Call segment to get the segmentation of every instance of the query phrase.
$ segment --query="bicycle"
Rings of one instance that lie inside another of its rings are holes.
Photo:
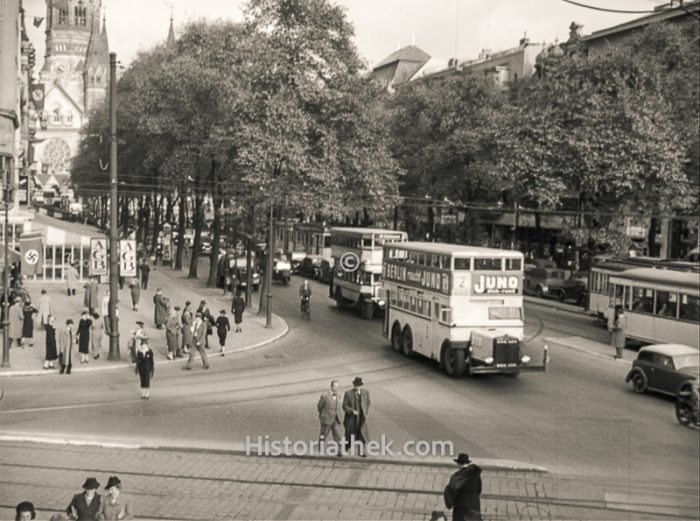
[[[301,315],[302,319],[306,320],[310,320],[310,314],[311,316],[310,307],[310,298],[308,297],[301,297],[301,305],[300,303],[301,311]]]

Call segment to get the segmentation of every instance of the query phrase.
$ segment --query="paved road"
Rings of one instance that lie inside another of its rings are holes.
[[[354,313],[338,311],[325,296],[326,288],[315,284],[312,322],[298,321],[297,277],[291,287],[275,286],[275,312],[287,319],[291,329],[285,338],[260,350],[216,361],[209,372],[184,373],[177,364],[158,369],[150,402],[139,400],[134,375],[129,371],[67,379],[56,376],[5,381],[6,397],[0,409],[2,430],[50,435],[86,435],[180,445],[193,445],[220,448],[240,448],[246,436],[311,440],[317,438],[316,400],[331,378],[339,378],[346,389],[355,375],[362,375],[373,396],[369,422],[372,437],[382,433],[399,445],[409,440],[451,440],[456,452],[463,451],[485,458],[501,458],[531,462],[561,474],[626,480],[649,475],[660,482],[698,484],[698,433],[677,425],[670,400],[656,396],[635,396],[624,382],[624,366],[569,350],[551,352],[552,362],[547,374],[524,374],[517,380],[494,375],[452,381],[427,360],[409,360],[393,352],[381,336],[381,319],[366,322]],[[533,356],[540,352],[545,335],[577,335],[607,341],[607,333],[585,316],[532,305],[526,308],[528,349]]]

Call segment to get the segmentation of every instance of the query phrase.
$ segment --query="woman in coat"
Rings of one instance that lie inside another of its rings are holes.
[[[54,317],[49,314],[45,329],[46,334],[45,337],[46,341],[45,346],[45,360],[43,366],[44,369],[51,369],[55,368],[55,362],[58,357],[56,339],[56,333],[54,325]]]
[[[130,279],[129,284],[132,303],[132,311],[138,311],[138,306],[140,298],[140,286],[138,278],[135,277]]]
[[[60,343],[60,357],[59,361],[61,366],[60,373],[70,374],[72,366],[72,349],[75,342],[75,334],[73,328],[73,319],[67,319],[65,329],[61,332]]]
[[[142,338],[138,349],[136,353],[136,364],[135,371],[139,376],[140,380],[141,396],[142,399],[149,399],[150,380],[154,375],[154,355],[148,344],[148,339]]]
[[[192,346],[193,334],[192,335],[193,315],[191,302],[187,301],[181,317],[182,323],[182,335],[183,351],[185,354],[189,354],[189,350]]]
[[[24,317],[23,306],[20,297],[15,297],[14,303],[9,310],[9,337],[12,345],[16,339],[18,346],[22,347],[22,338]]]
[[[84,309],[79,322],[77,330],[77,334],[81,363],[89,363],[90,343],[90,334],[92,323],[88,308]]]
[[[615,359],[619,359],[622,358],[624,349],[626,345],[626,326],[627,328],[626,319],[622,306],[618,305],[615,308],[614,314],[611,325],[611,345],[615,348],[616,352]]]
[[[74,265],[70,265],[66,271],[66,278],[67,290],[68,296],[76,295],[77,288],[79,275],[77,270]]]
[[[33,346],[34,315],[38,312],[38,309],[31,303],[31,299],[27,298],[24,305],[23,310],[23,317],[22,338],[28,340],[30,346]]]
[[[102,339],[103,335],[102,328],[102,321],[99,320],[100,316],[98,313],[93,313],[92,318],[92,323],[90,329],[90,350],[93,355],[94,359],[99,359],[102,346]]]
[[[50,298],[47,294],[46,289],[42,289],[40,298],[38,300],[38,317],[42,325],[44,326],[48,323],[48,318],[51,314],[51,302]]]
[[[160,288],[156,290],[156,293],[153,298],[154,306],[154,321],[156,328],[161,329],[168,317],[169,313],[169,302],[167,298],[162,294],[162,290]]]
[[[243,315],[245,308],[245,301],[241,295],[241,291],[237,291],[236,296],[233,300],[232,305],[232,312],[234,315],[234,320],[236,327],[235,332],[242,332],[241,325],[243,319]]]
[[[75,495],[68,506],[66,512],[71,520],[84,521],[96,521],[101,508],[101,496],[96,492],[100,485],[94,477],[89,477],[83,485],[84,492],[80,494]]]

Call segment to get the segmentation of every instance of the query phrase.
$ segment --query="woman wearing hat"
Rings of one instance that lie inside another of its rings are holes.
[[[92,322],[89,309],[85,308],[82,313],[77,329],[77,336],[79,345],[80,361],[82,363],[89,363],[90,345],[90,338]]]
[[[121,493],[121,480],[116,476],[111,476],[105,488],[110,493],[102,501],[102,505],[98,517],[98,521],[104,521],[129,520],[133,519],[133,511],[130,499]]]
[[[141,399],[149,399],[150,381],[154,374],[154,357],[153,352],[149,347],[147,338],[141,338],[139,347],[136,353],[136,362],[135,373],[139,375],[140,380],[141,394]]]
[[[70,374],[72,366],[72,350],[75,340],[75,336],[73,326],[73,319],[67,319],[65,329],[61,332],[60,343],[60,351],[59,360],[61,368],[60,373]]]
[[[58,357],[56,338],[56,332],[54,324],[55,318],[53,315],[48,315],[46,324],[45,325],[45,354],[44,369],[51,369],[55,368],[55,362]]]
[[[34,320],[34,315],[38,313],[38,309],[32,304],[31,299],[27,296],[23,309],[23,317],[22,336],[23,342],[25,338],[28,340],[29,346],[33,346]]]
[[[36,514],[34,506],[30,501],[24,501],[19,503],[16,507],[16,512],[15,521],[28,521],[36,519]]]
[[[101,506],[101,496],[96,492],[100,485],[98,481],[93,477],[89,477],[83,485],[84,492],[74,496],[66,509],[66,512],[70,519],[80,521],[97,521]]]
[[[9,330],[10,346],[13,346],[15,339],[18,346],[22,348],[22,338],[24,317],[23,306],[20,297],[15,297],[14,302],[10,308],[8,313],[9,319]]]

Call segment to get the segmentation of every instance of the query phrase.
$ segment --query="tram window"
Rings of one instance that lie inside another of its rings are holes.
[[[629,286],[625,286],[624,297],[624,308],[628,310],[630,310],[632,305],[632,288]]]
[[[501,271],[501,258],[474,258],[474,271]]]
[[[519,271],[523,268],[522,267],[521,259],[517,258],[506,258],[505,261],[505,269],[509,271]]]
[[[672,318],[676,318],[678,304],[677,294],[664,291],[656,291],[656,315],[659,316]]]
[[[632,293],[632,311],[643,313],[653,313],[654,292],[653,289],[634,287]]]
[[[680,318],[687,321],[698,322],[700,319],[700,298],[696,296],[684,295],[682,293],[680,301]]]
[[[624,286],[615,284],[610,286],[609,297],[610,297],[609,304],[613,307],[619,304],[622,304],[622,302],[624,291]]]
[[[372,238],[363,238],[362,241],[362,247],[365,248],[371,248],[372,246]]]
[[[457,270],[470,270],[470,260],[472,259],[466,258],[454,258],[454,269]]]

